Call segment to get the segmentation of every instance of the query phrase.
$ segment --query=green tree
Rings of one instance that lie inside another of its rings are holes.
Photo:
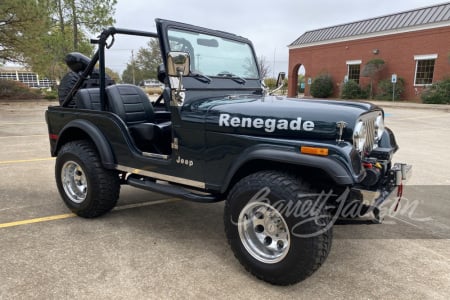
[[[106,74],[113,80],[117,83],[120,83],[121,81],[120,75],[118,73],[111,69],[107,67],[105,69]]]
[[[370,79],[370,83],[369,96],[371,100],[373,97],[373,82],[375,79],[378,73],[383,69],[385,64],[384,60],[378,58],[370,60],[366,63],[362,71],[362,76],[365,77],[369,77]]]
[[[70,52],[75,51],[80,52],[88,56],[92,55],[94,48],[89,42],[87,37],[89,33],[97,33],[105,27],[113,25],[115,21],[113,17],[117,0],[92,0],[88,1],[76,0],[46,0],[48,8],[49,16],[51,20],[51,26],[46,39],[43,39],[43,46],[48,54],[43,57],[34,60],[33,67],[34,70],[47,75],[53,78],[61,78],[66,69],[63,62],[65,55]]]
[[[257,61],[260,72],[260,75],[263,79],[267,77],[268,76],[270,71],[270,67],[265,57],[265,56],[262,55],[257,58]]]
[[[133,83],[133,77],[134,79],[134,83],[138,83],[143,80],[148,79],[157,79],[157,68],[162,62],[160,48],[158,40],[152,39],[147,43],[146,47],[141,47],[138,51],[135,59],[131,58],[122,74],[122,81],[126,83]]]
[[[91,0],[87,1],[79,0],[49,0],[49,10],[52,18],[63,38],[70,39],[73,44],[72,49],[78,52],[80,43],[83,39],[83,35],[87,32],[100,32],[104,27],[111,26],[115,21],[113,17],[117,0]],[[69,31],[67,27],[71,28]]]
[[[5,61],[22,63],[24,64],[28,63],[29,57],[32,53],[39,52],[44,55],[42,46],[38,37],[45,36],[49,25],[46,6],[42,4],[42,1],[16,0],[2,0],[0,3],[0,60]]]
[[[55,79],[61,78],[67,69],[63,61],[66,54],[72,51],[78,51],[90,56],[94,50],[87,38],[88,34],[98,32],[104,27],[113,25],[114,21],[113,16],[117,0],[91,0],[87,1],[79,0],[0,0],[0,59],[21,63],[27,65],[40,74]]]

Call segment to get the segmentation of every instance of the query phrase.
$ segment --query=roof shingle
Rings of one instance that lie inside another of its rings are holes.
[[[310,31],[306,32],[289,45],[289,47],[304,46],[314,43],[330,41],[340,39],[367,35],[368,34],[379,33],[410,28],[418,26],[450,21],[450,2],[447,3],[411,10],[374,18],[339,25]]]

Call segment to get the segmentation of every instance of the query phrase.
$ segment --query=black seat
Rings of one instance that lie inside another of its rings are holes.
[[[171,150],[170,146],[171,136],[171,122],[156,123],[154,110],[145,92],[137,86],[124,84],[113,85],[106,88],[109,110],[119,116],[127,125],[136,143],[140,150],[148,152],[156,152],[164,154],[169,154]]]
[[[74,97],[75,103],[77,108],[84,109],[97,110],[101,110],[100,99],[100,89],[98,88],[91,88],[87,89],[82,89],[78,90]]]

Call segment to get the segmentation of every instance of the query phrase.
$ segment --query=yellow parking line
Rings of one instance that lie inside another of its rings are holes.
[[[76,215],[71,213],[69,214],[64,214],[51,216],[38,218],[31,219],[18,221],[0,224],[0,228],[4,228],[17,226],[35,223],[57,220],[69,218],[76,216]]]
[[[0,139],[15,138],[20,138],[37,137],[48,137],[48,134],[44,134],[46,135],[26,135],[10,136],[1,136]]]
[[[50,216],[31,219],[17,221],[5,223],[0,223],[0,228],[12,227],[31,224],[51,221],[65,219],[69,218],[76,217],[76,214],[70,213],[68,214],[63,214]],[[178,198],[168,198],[159,200],[146,202],[142,203],[130,204],[116,207],[114,210],[118,211],[123,210],[142,207],[147,206],[173,202],[182,200]]]
[[[0,126],[19,125],[29,125],[42,124],[46,124],[46,122],[23,122],[21,123],[0,123]]]
[[[32,159],[18,160],[0,161],[0,164],[6,164],[23,163],[29,162],[44,161],[53,160],[56,158],[52,157],[49,157],[51,158],[40,158]]]

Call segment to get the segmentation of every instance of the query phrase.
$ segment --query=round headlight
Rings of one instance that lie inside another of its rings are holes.
[[[375,126],[377,138],[378,142],[380,140],[383,134],[385,128],[383,115],[381,114],[376,118],[375,122]]]
[[[358,151],[362,151],[364,147],[366,140],[367,133],[366,128],[366,127],[362,121],[358,121],[356,125],[355,126],[353,136],[354,145]]]

